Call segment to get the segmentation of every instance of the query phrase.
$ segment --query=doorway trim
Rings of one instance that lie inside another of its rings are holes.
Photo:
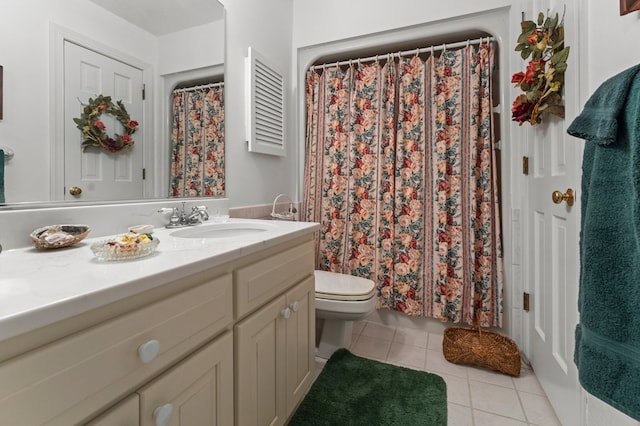
[[[502,330],[519,342],[522,338],[522,313],[518,298],[522,299],[522,283],[520,273],[520,244],[519,202],[520,194],[518,190],[521,180],[517,175],[515,166],[521,147],[512,143],[511,126],[509,121],[512,92],[510,81],[510,22],[521,14],[511,6],[504,6],[424,23],[356,37],[337,40],[315,45],[297,47],[295,63],[298,92],[297,107],[296,134],[299,141],[305,141],[305,72],[314,62],[321,59],[330,62],[340,55],[365,53],[366,57],[377,50],[386,48],[390,51],[409,42],[419,41],[419,48],[432,40],[455,37],[459,37],[456,41],[468,39],[470,34],[484,33],[493,36],[498,46],[497,59],[498,67],[495,71],[498,76],[500,91],[498,99],[500,104],[493,111],[501,113],[499,122],[501,171],[501,211],[504,283],[503,312],[503,325]],[[305,152],[303,142],[296,145],[298,179],[295,196],[301,200],[304,184],[304,173]],[[426,322],[440,323],[432,318],[425,318]]]
[[[143,83],[146,89],[146,95],[143,105],[143,116],[141,121],[143,129],[143,168],[153,163],[156,148],[151,145],[154,129],[153,118],[152,73],[153,69],[151,65],[102,43],[54,23],[50,23],[50,30],[50,118],[50,201],[64,201],[64,195],[64,106],[64,42],[68,41],[139,69],[143,71]],[[154,193],[151,180],[147,179],[143,183],[143,199]]]

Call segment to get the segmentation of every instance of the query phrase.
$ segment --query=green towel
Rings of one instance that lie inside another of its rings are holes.
[[[576,345],[574,360],[578,368],[580,382],[586,391],[635,419],[640,421],[640,65],[628,69],[604,82],[588,100],[583,111],[568,128],[568,133],[586,140],[583,158],[582,192],[581,196],[580,283],[578,306],[581,320],[576,329]]]

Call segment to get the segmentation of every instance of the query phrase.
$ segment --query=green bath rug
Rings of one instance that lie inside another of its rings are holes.
[[[446,384],[442,378],[434,374],[391,365],[357,356],[345,349],[340,349],[332,355],[288,424],[292,426],[319,426],[323,425],[340,426],[372,425],[379,426],[395,425],[410,426],[416,425],[435,426],[447,426],[447,416]]]

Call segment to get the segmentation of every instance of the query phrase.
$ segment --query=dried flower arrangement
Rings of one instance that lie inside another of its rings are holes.
[[[518,38],[515,51],[520,51],[522,59],[529,60],[525,71],[513,74],[511,81],[524,92],[515,99],[512,106],[512,120],[518,122],[521,126],[525,121],[532,125],[542,122],[541,115],[545,113],[553,114],[564,118],[564,107],[561,92],[564,82],[564,74],[567,68],[567,61],[570,48],[564,46],[564,19],[560,20],[557,13],[553,18],[540,13],[536,21],[525,21],[521,23],[522,32]]]

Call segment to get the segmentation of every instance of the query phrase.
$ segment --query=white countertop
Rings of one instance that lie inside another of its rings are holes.
[[[260,222],[269,227],[267,231],[227,238],[178,238],[170,235],[177,229],[156,228],[153,234],[160,242],[155,253],[147,257],[125,261],[99,261],[89,248],[93,242],[104,240],[109,237],[88,238],[71,247],[52,250],[38,250],[34,248],[22,248],[3,251],[0,255],[0,341],[16,336],[174,281],[312,232],[320,228],[317,223],[278,221],[262,221],[250,219],[230,219],[229,222]],[[205,227],[211,224],[206,222],[197,227]]]

